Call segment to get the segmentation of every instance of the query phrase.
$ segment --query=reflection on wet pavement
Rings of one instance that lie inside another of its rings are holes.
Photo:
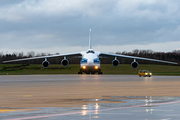
[[[91,99],[88,101],[93,101],[98,103],[91,103],[77,107],[55,108],[25,108],[23,109],[27,112],[21,112],[14,110],[16,111],[5,113],[0,113],[0,119],[18,120],[33,119],[47,119],[54,120],[58,119],[71,120],[78,120],[82,119],[89,120],[93,119],[104,120],[114,119],[113,120],[125,119],[129,120],[136,119],[150,120],[151,119],[155,120],[164,119],[176,119],[180,118],[179,112],[180,110],[180,97],[161,97],[141,96],[102,96],[109,99]],[[99,103],[99,101],[105,101],[103,100],[116,101],[123,101],[120,103]],[[24,109],[40,109],[37,111],[27,111]],[[12,107],[11,110],[13,110]],[[2,109],[1,107],[0,110]],[[18,108],[13,108],[16,109]],[[18,119],[13,119],[16,118]]]

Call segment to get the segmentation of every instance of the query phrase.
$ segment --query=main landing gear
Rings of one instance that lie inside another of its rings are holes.
[[[95,72],[86,72],[86,74],[95,74]],[[100,71],[99,70],[98,75],[102,75],[102,72]],[[78,74],[82,74],[82,71],[79,71]]]
[[[98,71],[98,75],[102,75],[102,74],[101,70],[99,73]]]
[[[82,74],[81,70],[80,72],[79,70],[78,74]]]

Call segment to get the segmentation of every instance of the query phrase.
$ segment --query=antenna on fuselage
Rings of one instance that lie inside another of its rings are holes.
[[[89,49],[92,49],[91,42],[91,30],[90,28],[89,35]]]

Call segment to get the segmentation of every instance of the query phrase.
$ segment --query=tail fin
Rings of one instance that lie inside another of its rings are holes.
[[[91,42],[91,30],[90,28],[89,35],[89,49],[92,49]]]

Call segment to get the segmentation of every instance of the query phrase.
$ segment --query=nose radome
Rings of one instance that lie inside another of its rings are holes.
[[[93,60],[91,59],[89,59],[88,62],[89,64],[93,64]]]

